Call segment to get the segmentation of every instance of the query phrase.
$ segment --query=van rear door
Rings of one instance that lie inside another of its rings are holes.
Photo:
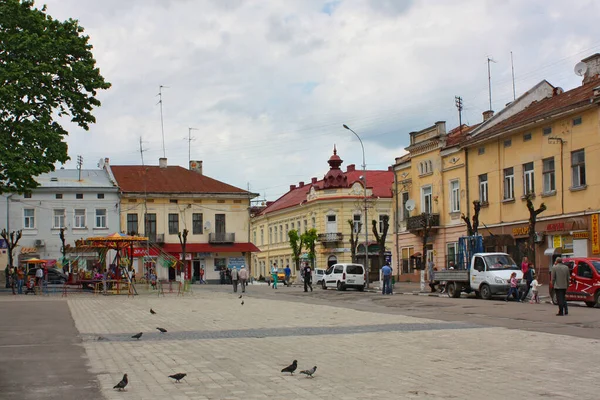
[[[364,269],[362,265],[358,264],[350,264],[346,266],[346,283],[350,285],[360,285],[364,284]]]

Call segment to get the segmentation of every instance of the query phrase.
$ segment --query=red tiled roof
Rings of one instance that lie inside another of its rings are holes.
[[[473,137],[468,140],[466,145],[478,142],[494,136],[500,133],[526,124],[535,122],[541,119],[589,104],[592,97],[593,99],[593,89],[600,85],[600,77],[583,85],[555,96],[533,103],[520,112],[514,115]]]
[[[468,133],[480,125],[481,124],[477,124],[470,126],[463,124],[463,128],[461,133],[460,127],[457,127],[448,132],[448,136],[446,142],[445,148],[454,146],[458,144],[466,138]]]
[[[186,243],[186,252],[219,253],[244,252],[261,252],[253,243],[234,243],[230,245],[221,245],[219,246],[207,243]],[[177,254],[181,253],[181,244],[167,243],[161,248],[164,252]]]
[[[219,181],[191,170],[178,166],[169,166],[165,168],[161,168],[158,166],[142,166],[138,165],[124,166],[110,166],[118,185],[123,192],[142,193],[146,192],[153,193],[248,193],[247,191]]]
[[[299,206],[302,202],[306,201],[307,194],[313,185],[317,189],[323,189],[323,180],[319,180],[314,185],[309,183],[303,186],[291,190],[269,205],[262,211],[261,215],[288,208],[295,206]],[[372,189],[373,197],[388,198],[392,198],[392,187],[394,180],[394,172],[387,170],[383,171],[375,170],[366,170],[367,187]],[[351,187],[355,182],[360,181],[359,177],[363,174],[362,170],[344,172],[347,178],[348,186]]]

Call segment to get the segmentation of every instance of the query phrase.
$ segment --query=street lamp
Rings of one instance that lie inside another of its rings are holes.
[[[345,124],[342,124],[344,128],[352,132],[358,139],[361,145],[363,162],[362,165],[363,173],[364,195],[364,206],[365,224],[364,222],[365,230],[365,243],[364,247],[365,251],[365,258],[366,280],[366,285],[369,289],[369,274],[370,270],[369,266],[368,247],[368,232],[369,226],[368,222],[367,205],[367,186],[366,167],[364,146],[362,141],[359,135],[353,130]]]

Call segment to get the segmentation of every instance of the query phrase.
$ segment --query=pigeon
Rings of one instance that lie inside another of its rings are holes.
[[[108,339],[102,336],[99,336],[97,339],[99,341],[103,341]]]
[[[313,374],[316,372],[317,366],[314,366],[314,367],[308,370],[304,370],[300,372],[300,374],[304,374],[308,376],[307,377],[313,378]]]
[[[159,327],[155,328],[158,330],[162,333],[166,333],[167,331],[166,329]]]
[[[139,340],[143,334],[143,332],[140,332],[136,334],[131,337],[132,338],[138,339]]]
[[[177,373],[173,375],[169,375],[169,378],[175,379],[176,383],[179,383],[181,379],[182,379],[188,374],[184,373]]]
[[[121,381],[114,386],[113,389],[118,389],[119,391],[124,390],[128,383],[128,379],[127,374],[124,374],[124,375]]]
[[[244,301],[242,299],[241,305],[243,306],[244,305]]]
[[[156,313],[151,307],[150,312],[152,314],[156,314]]]
[[[289,372],[292,376],[293,374],[293,373],[297,368],[297,360],[294,360],[292,364],[287,367],[286,367],[281,370],[282,374],[284,372]]]
[[[244,296],[240,295],[239,298],[240,299]]]

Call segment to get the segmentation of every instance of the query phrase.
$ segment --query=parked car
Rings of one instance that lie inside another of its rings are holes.
[[[67,276],[60,270],[56,268],[48,268],[48,284],[64,284],[67,280]],[[30,268],[27,274],[29,276],[35,276],[37,269],[42,267],[36,267],[34,268]]]
[[[322,285],[323,278],[325,274],[326,269],[318,269],[318,268],[313,271],[313,283],[316,283],[316,285]]]
[[[600,258],[567,258],[563,259],[563,263],[568,266],[571,271],[571,282],[566,294],[566,301],[583,301],[589,307],[600,306]],[[553,304],[557,304],[557,299],[550,279],[549,291]]]
[[[364,291],[366,279],[365,270],[362,264],[335,264],[326,270],[322,280],[321,285],[324,290],[328,288],[336,288],[341,291],[345,290],[348,288],[354,288],[360,291]]]

